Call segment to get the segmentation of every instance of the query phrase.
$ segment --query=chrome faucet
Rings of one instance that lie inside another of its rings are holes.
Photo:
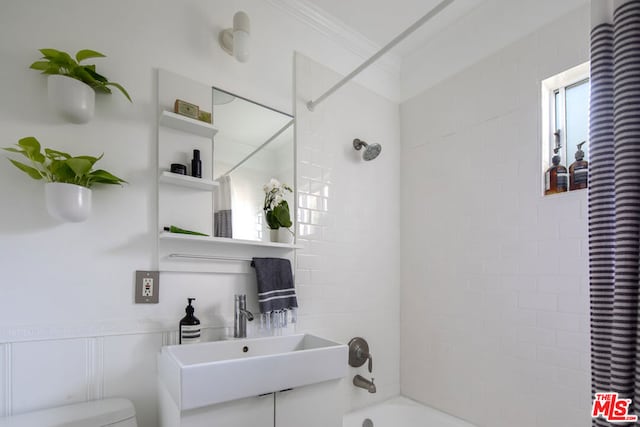
[[[246,294],[236,294],[234,297],[235,306],[234,315],[234,338],[247,338],[247,320],[252,321],[254,317],[252,313],[246,309]]]
[[[376,393],[376,388],[373,377],[370,381],[360,375],[356,375],[353,379],[353,384],[357,387],[362,388],[366,390],[370,393]]]

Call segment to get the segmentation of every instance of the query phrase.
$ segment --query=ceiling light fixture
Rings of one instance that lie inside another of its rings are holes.
[[[247,62],[250,55],[249,42],[250,44],[250,21],[248,15],[242,11],[238,11],[233,18],[233,28],[229,28],[224,30],[219,33],[219,43],[223,50],[234,57],[240,62]]]

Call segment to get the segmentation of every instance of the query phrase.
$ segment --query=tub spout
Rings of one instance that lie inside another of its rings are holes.
[[[353,384],[357,387],[362,388],[366,390],[370,393],[376,393],[376,387],[374,383],[374,379],[368,380],[360,375],[356,375],[353,379]]]

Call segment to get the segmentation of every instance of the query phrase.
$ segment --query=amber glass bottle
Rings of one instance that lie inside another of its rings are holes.
[[[555,154],[552,159],[552,166],[548,168],[545,174],[545,195],[560,193],[568,191],[568,177],[567,168],[560,164],[561,157],[557,154],[558,148],[554,149]]]
[[[576,161],[570,165],[569,169],[570,185],[570,190],[574,190],[583,189],[588,187],[588,162],[584,160],[584,153],[581,149],[582,145],[586,143],[586,140],[577,145],[578,149],[575,155]]]

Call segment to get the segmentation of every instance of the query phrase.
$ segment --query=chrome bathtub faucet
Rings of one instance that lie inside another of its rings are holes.
[[[370,393],[376,393],[376,388],[373,377],[370,381],[360,375],[356,375],[353,379],[353,384],[357,387],[362,388],[366,390]]]

